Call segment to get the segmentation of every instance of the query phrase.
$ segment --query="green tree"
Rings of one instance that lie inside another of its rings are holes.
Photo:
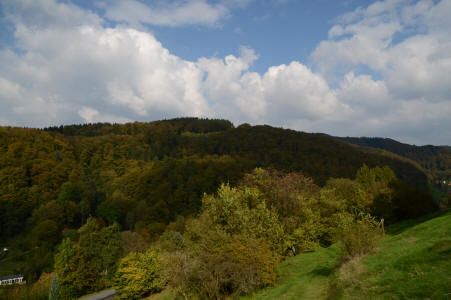
[[[398,180],[395,174],[388,166],[371,168],[365,165],[363,165],[356,175],[356,181],[362,185],[371,198],[371,204],[370,211],[372,215],[385,219],[389,223],[395,221],[396,217],[395,213],[396,207],[393,201],[395,191],[394,187],[398,184]]]
[[[63,296],[69,298],[75,297],[104,288],[109,284],[108,280],[113,277],[119,257],[121,249],[121,241],[119,228],[117,224],[100,229],[99,226],[94,218],[89,218],[86,224],[78,230],[79,237],[78,242],[73,242],[68,238],[64,239],[55,256],[55,269]]]
[[[96,219],[92,218],[89,218],[86,224],[79,229],[79,244],[82,258],[94,267],[97,276],[103,274],[114,273],[115,267],[121,251],[121,239],[119,225],[116,223],[110,226],[100,229]]]
[[[73,183],[69,181],[69,182],[64,183],[61,187],[61,189],[57,199],[60,202],[71,201],[77,203],[81,201],[83,197],[83,189],[81,185],[79,184]]]
[[[80,270],[80,257],[78,247],[72,244],[72,242],[67,238],[61,243],[55,256],[55,270],[60,287],[62,297],[68,299],[74,298],[83,294],[83,283],[93,283],[89,280],[80,272],[86,272],[86,270]]]
[[[319,206],[318,201],[319,187],[314,184],[312,179],[305,176],[300,173],[284,173],[276,171],[268,171],[257,167],[251,174],[246,174],[240,185],[257,188],[262,194],[268,206],[275,210],[287,236],[284,249],[299,250],[313,249],[317,247],[323,231],[323,227],[320,218]]]
[[[101,217],[109,223],[107,224],[112,224],[115,222],[117,222],[120,216],[120,210],[113,204],[107,201],[103,201],[105,202],[100,203],[96,210],[96,214]]]
[[[202,202],[202,212],[199,218],[187,221],[184,235],[181,240],[179,234],[167,232],[160,239],[160,245],[170,251],[165,257],[165,269],[168,273],[167,278],[171,286],[189,298],[194,297],[199,297],[203,299],[216,299],[250,292],[260,287],[274,284],[276,277],[275,268],[285,247],[285,235],[276,213],[267,208],[264,199],[258,189],[249,187],[232,188],[228,185],[221,185],[215,195],[204,195]]]
[[[229,234],[243,234],[253,238],[265,240],[273,250],[280,254],[284,251],[285,243],[284,239],[285,237],[283,228],[278,219],[277,213],[267,208],[266,203],[262,194],[258,189],[246,187],[240,188],[232,188],[228,185],[221,185],[216,195],[204,195],[202,202],[202,213],[200,217],[203,221],[219,228]]]
[[[139,299],[150,293],[158,292],[162,290],[165,284],[161,276],[162,267],[159,257],[161,253],[157,250],[152,248],[143,253],[132,253],[121,259],[114,279],[114,287],[119,296],[119,299]]]
[[[324,188],[330,190],[335,200],[340,202],[346,205],[346,209],[350,211],[355,208],[361,211],[369,212],[372,204],[373,198],[372,196],[362,183],[358,181],[345,178],[330,178],[327,182]]]
[[[56,245],[59,242],[60,238],[60,232],[58,227],[55,221],[51,220],[44,220],[38,224],[33,228],[32,235],[34,240],[37,245],[41,245],[46,243],[52,246]]]

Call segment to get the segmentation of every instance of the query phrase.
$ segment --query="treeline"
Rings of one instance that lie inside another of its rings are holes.
[[[43,129],[44,131],[57,132],[67,136],[80,136],[89,137],[115,134],[116,135],[134,135],[147,132],[165,124],[170,124],[171,129],[179,134],[183,132],[205,133],[228,130],[234,127],[232,123],[228,120],[212,119],[186,118],[175,118],[177,119],[164,120],[147,123],[139,123],[139,122],[123,124],[99,123],[93,123],[73,125],[65,125],[49,127]]]
[[[20,128],[0,127],[0,243],[13,249],[21,249],[25,254],[16,260],[28,261],[16,271],[25,273],[29,280],[37,279],[42,271],[52,271],[54,248],[66,237],[77,236],[77,231],[91,216],[99,220],[101,227],[118,223],[122,229],[138,233],[147,243],[157,240],[169,225],[195,215],[200,211],[203,193],[213,194],[223,182],[236,187],[246,174],[258,167],[289,172],[301,172],[317,186],[324,186],[330,178],[353,178],[363,163],[372,168],[378,166],[389,166],[400,180],[398,184],[406,187],[401,190],[410,195],[399,203],[399,210],[392,216],[393,220],[417,216],[425,207],[424,213],[429,210],[430,200],[426,197],[427,179],[423,172],[407,162],[361,151],[354,147],[327,137],[270,127],[242,125],[236,128],[228,121],[187,118],[147,123],[75,125],[49,128],[43,130]]]

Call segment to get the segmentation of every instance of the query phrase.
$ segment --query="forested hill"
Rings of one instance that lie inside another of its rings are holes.
[[[231,122],[224,120],[214,120],[191,118],[179,118],[148,123],[108,124],[102,123],[83,125],[75,125],[46,128],[45,131],[62,133],[65,137],[99,137],[126,136],[131,139],[130,142],[146,148],[147,158],[129,157],[146,161],[151,156],[154,161],[166,158],[179,158],[193,156],[205,157],[209,155],[230,156],[248,170],[257,167],[271,168],[287,171],[300,171],[314,179],[317,184],[324,184],[329,177],[343,177],[352,178],[357,170],[365,163],[370,166],[387,165],[391,167],[399,178],[413,185],[426,185],[426,178],[422,172],[410,164],[405,162],[375,154],[369,154],[339,142],[330,137],[267,126],[252,126],[244,124],[235,128]]]
[[[18,241],[17,249],[33,249],[33,257],[22,256],[29,262],[19,269],[28,274],[37,274],[51,265],[54,249],[63,236],[72,236],[80,226],[85,223],[89,216],[95,216],[109,224],[118,222],[123,230],[134,230],[151,239],[163,232],[169,223],[177,224],[178,219],[197,214],[201,205],[201,198],[204,193],[214,193],[222,183],[228,182],[233,186],[256,167],[286,171],[300,171],[314,180],[316,184],[322,185],[330,178],[354,178],[358,169],[364,164],[370,167],[389,166],[401,180],[416,188],[427,187],[427,176],[411,163],[392,157],[362,151],[358,148],[330,137],[265,126],[251,126],[244,124],[235,128],[229,121],[188,118],[145,123],[76,125],[39,129],[0,127],[0,243]],[[414,191],[413,196],[422,194]]]
[[[77,125],[48,128],[44,130],[20,128],[0,127],[0,218],[0,237],[13,236],[22,231],[24,220],[30,219],[27,224],[35,224],[49,211],[58,211],[53,205],[62,210],[75,211],[67,220],[57,220],[63,224],[67,221],[80,224],[90,215],[96,215],[99,209],[111,219],[119,218],[128,228],[133,228],[137,222],[155,223],[156,231],[177,216],[197,213],[202,193],[213,193],[222,182],[230,182],[233,186],[246,173],[257,167],[287,171],[301,171],[321,186],[331,177],[353,178],[360,167],[365,163],[370,167],[388,165],[400,179],[415,187],[427,187],[427,176],[410,163],[391,157],[366,152],[330,137],[265,126],[250,126],[245,124],[235,128],[229,121],[188,118],[170,120],[146,123]],[[61,208],[61,203],[74,207]]]
[[[447,146],[434,146],[430,145],[420,146],[405,144],[389,138],[365,137],[337,137],[339,140],[360,146],[376,148],[386,150],[399,155],[410,159],[418,163],[429,172],[433,180],[438,181],[444,180],[451,181],[451,147]]]

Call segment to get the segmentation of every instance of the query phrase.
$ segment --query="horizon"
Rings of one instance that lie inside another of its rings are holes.
[[[305,133],[311,134],[315,134],[326,135],[332,137],[342,138],[375,139],[388,139],[399,143],[404,144],[411,146],[422,147],[428,146],[439,147],[446,147],[451,148],[451,145],[441,144],[442,145],[428,144],[421,144],[423,145],[412,144],[399,140],[395,139],[391,137],[373,136],[362,136],[336,135],[332,135],[322,132],[309,132],[301,130],[291,128],[287,128],[282,126],[275,126],[268,124],[255,124],[243,123],[237,124],[231,121],[226,119],[202,117],[188,117],[180,117],[147,121],[133,121],[124,123],[110,122],[104,122],[82,123],[64,124],[41,127],[17,126],[4,125],[0,125],[0,127],[22,128],[27,129],[33,129],[44,130],[68,126],[88,126],[97,124],[116,125],[123,125],[137,123],[150,123],[164,121],[170,121],[180,119],[188,119],[192,118],[212,120],[222,120],[226,121],[231,122],[234,128],[236,128],[242,125],[247,124],[254,126],[268,126],[285,130],[292,130]]]

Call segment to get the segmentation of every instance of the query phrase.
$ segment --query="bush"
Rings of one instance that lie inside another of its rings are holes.
[[[149,293],[153,293],[161,291],[164,286],[164,282],[161,276],[161,271],[160,252],[155,249],[150,249],[143,253],[132,253],[121,259],[114,280],[114,287],[119,296],[119,299],[138,299]]]
[[[165,270],[170,286],[190,299],[221,299],[233,295],[239,295],[249,293],[258,288],[274,284],[276,280],[276,267],[279,260],[278,255],[271,251],[269,247],[265,242],[253,239],[245,235],[231,235],[218,231],[209,231],[198,241],[185,251],[178,251],[167,254]]]
[[[351,258],[369,253],[373,251],[380,236],[379,224],[371,215],[362,213],[353,214],[345,213],[337,214],[337,230],[336,237],[339,242],[341,242],[341,247],[345,258]]]
[[[185,242],[183,236],[179,232],[167,229],[160,237],[157,243],[157,244],[163,251],[172,252],[180,250],[183,250],[185,247]]]
[[[138,233],[130,231],[124,231],[122,232],[121,233],[121,244],[122,248],[121,253],[121,257],[123,257],[133,252],[141,252],[139,253],[145,252],[146,248],[147,248],[147,244],[143,237]]]
[[[287,245],[291,250],[294,245],[296,251],[309,250],[313,250],[319,246],[319,237],[322,231],[322,227],[319,223],[308,220],[308,222],[305,222],[296,229],[293,232],[289,237],[289,240]]]
[[[217,192],[217,195],[204,195],[202,202],[202,213],[200,217],[200,221],[218,228],[231,235],[240,234],[244,234],[254,239],[260,239],[265,241],[270,247],[274,251],[280,254],[284,253],[285,235],[283,227],[279,221],[277,213],[267,207],[263,194],[256,188],[243,187],[239,188],[232,188],[228,185],[221,185]]]

